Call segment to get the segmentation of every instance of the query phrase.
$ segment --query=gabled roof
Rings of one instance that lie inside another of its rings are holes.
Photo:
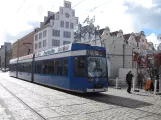
[[[129,33],[130,34],[125,34],[123,35],[125,40],[128,40],[130,38],[131,34]]]
[[[117,36],[118,32],[119,31],[115,31],[110,33],[112,37],[113,36]]]
[[[49,23],[51,19],[54,20],[55,18],[55,14],[52,16],[48,17],[45,23],[43,24],[45,25]]]
[[[136,42],[140,42],[141,36],[137,36],[135,37],[136,41]]]
[[[99,30],[99,34],[102,35],[105,29],[104,28]]]

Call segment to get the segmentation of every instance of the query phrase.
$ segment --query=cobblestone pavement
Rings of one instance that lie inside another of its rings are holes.
[[[154,95],[151,93],[143,91],[136,93],[128,94],[125,89],[120,89],[118,90],[113,88],[109,88],[108,92],[97,94],[90,94],[84,95],[76,94],[65,92],[60,91],[45,87],[21,80],[14,78],[8,76],[8,73],[0,73],[0,120],[41,120],[161,120],[161,95]]]

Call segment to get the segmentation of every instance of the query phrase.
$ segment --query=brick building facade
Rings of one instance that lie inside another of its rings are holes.
[[[34,53],[33,52],[33,49],[34,35],[36,31],[37,30],[35,30],[31,32],[25,36],[13,43],[12,48],[13,48],[12,53],[12,59],[15,58],[23,56],[30,54]]]

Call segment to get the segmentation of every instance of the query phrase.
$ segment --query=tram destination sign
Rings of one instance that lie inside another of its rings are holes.
[[[106,56],[106,52],[98,50],[88,50],[87,53],[87,55],[92,56]]]
[[[59,53],[71,50],[71,44],[67,44],[69,45],[60,46],[60,47],[53,48],[39,52],[35,53],[35,57],[39,57],[51,55],[58,53]]]

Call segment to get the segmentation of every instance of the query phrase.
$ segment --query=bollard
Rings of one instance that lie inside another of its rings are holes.
[[[118,77],[116,77],[116,89],[118,89]]]
[[[135,90],[135,78],[133,78],[133,93]]]
[[[157,80],[155,80],[154,87],[154,94],[156,94],[157,86]]]

